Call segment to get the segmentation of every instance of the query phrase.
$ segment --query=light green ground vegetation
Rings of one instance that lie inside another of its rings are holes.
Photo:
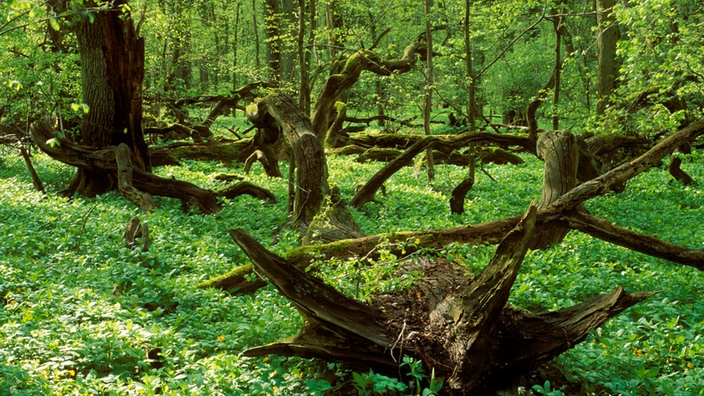
[[[199,282],[248,262],[225,231],[240,226],[277,253],[284,254],[295,246],[296,235],[284,230],[275,246],[271,245],[286,217],[286,181],[260,176],[258,167],[246,179],[271,190],[280,203],[274,204],[245,196],[223,202],[223,210],[214,217],[182,212],[177,201],[157,197],[157,209],[146,216],[115,192],[95,199],[64,199],[57,196],[74,171],[39,154],[33,158],[50,195],[35,192],[20,156],[4,147],[0,159],[0,395],[145,394],[213,395],[252,394],[313,394],[343,379],[386,381],[380,377],[355,376],[335,365],[295,358],[244,358],[242,350],[295,334],[302,321],[295,309],[270,286],[251,296],[232,296],[219,291],[195,288]],[[561,390],[566,393],[644,395],[704,395],[704,272],[632,252],[572,231],[559,247],[529,253],[511,294],[511,303],[528,310],[549,310],[569,306],[621,285],[630,291],[663,290],[659,294],[617,316],[579,345],[550,364],[565,376],[552,379],[548,387],[536,377],[534,393]],[[449,194],[466,172],[456,167],[438,166],[435,187],[427,186],[423,170],[405,168],[386,183],[388,195],[353,212],[365,234],[437,228],[488,221],[522,213],[530,201],[539,197],[542,172],[540,162],[526,156],[527,163],[519,166],[486,166],[496,183],[480,172],[461,216],[449,214]],[[672,182],[664,169],[654,169],[629,182],[627,192],[595,199],[586,205],[591,212],[620,224],[693,248],[704,248],[704,186],[683,187]],[[382,254],[377,268],[361,269],[352,277],[349,271],[360,266],[353,262],[318,262],[327,281],[362,299],[375,291],[407,287],[414,279],[396,279],[391,270],[399,258]],[[355,185],[368,179],[382,164],[358,164],[348,158],[329,158],[330,179],[349,200]],[[182,167],[162,167],[155,172],[217,190],[222,185],[212,177],[217,173],[241,171],[212,163],[186,162]],[[129,217],[138,216],[149,225],[153,243],[147,253],[127,250],[121,237]],[[451,246],[438,253],[477,272],[492,256],[493,247]],[[685,158],[684,167],[700,183],[704,178],[702,151]],[[163,357],[151,363],[145,355],[157,347]]]

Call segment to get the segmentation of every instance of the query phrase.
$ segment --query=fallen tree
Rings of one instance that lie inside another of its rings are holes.
[[[440,376],[446,377],[450,394],[474,394],[494,389],[582,341],[590,331],[652,293],[629,293],[620,288],[579,305],[550,313],[527,314],[506,306],[507,298],[528,248],[537,243],[538,249],[561,240],[565,232],[574,229],[615,244],[650,255],[704,270],[704,251],[676,245],[645,234],[623,228],[586,212],[581,203],[607,192],[637,175],[656,166],[678,147],[704,133],[704,122],[697,122],[673,134],[639,157],[595,178],[570,187],[554,184],[567,175],[576,180],[576,161],[580,158],[575,138],[569,134],[542,137],[541,152],[545,157],[546,179],[541,207],[532,204],[525,215],[471,226],[440,230],[405,232],[363,237],[301,247],[292,251],[284,258],[272,254],[242,230],[230,230],[231,236],[250,259],[252,264],[238,268],[239,274],[201,285],[235,287],[250,292],[263,283],[259,278],[256,285],[244,279],[253,267],[267,278],[291,301],[307,321],[298,335],[283,341],[250,349],[244,353],[250,357],[273,353],[341,361],[389,372],[398,372],[400,354],[408,354],[421,359]],[[321,281],[306,267],[317,257],[369,257],[382,242],[395,254],[410,254],[420,249],[440,248],[452,242],[475,245],[498,244],[494,258],[476,278],[468,279],[457,270],[444,263],[427,261],[417,287],[405,293],[378,296],[368,305],[343,295]],[[432,140],[417,141],[413,151],[422,151]]]

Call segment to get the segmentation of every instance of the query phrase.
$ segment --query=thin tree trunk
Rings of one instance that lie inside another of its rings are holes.
[[[464,27],[465,62],[466,66],[466,74],[468,81],[468,94],[467,113],[469,128],[472,133],[476,127],[476,116],[475,112],[476,104],[476,92],[477,82],[474,74],[473,61],[472,56],[473,56],[471,43],[470,28],[469,28],[471,13],[472,0],[466,0],[465,4]]]
[[[559,130],[559,118],[558,109],[561,85],[560,87],[562,64],[561,54],[562,36],[562,32],[564,29],[563,24],[564,18],[560,16],[553,19],[556,43],[555,44],[555,56],[553,74],[554,72],[553,102],[553,109],[552,130]]]
[[[282,76],[282,41],[281,37],[282,31],[280,13],[280,9],[278,0],[265,0],[266,29],[267,37],[268,59],[270,75],[270,79],[277,85],[281,82]]]
[[[610,102],[609,97],[615,86],[615,82],[617,74],[616,55],[616,47],[619,36],[619,31],[617,22],[613,14],[613,9],[615,0],[597,0],[596,3],[598,34],[597,40],[598,54],[597,89],[597,102],[596,115],[603,115]]]
[[[260,55],[260,48],[259,31],[259,27],[257,21],[257,11],[256,6],[257,2],[256,0],[252,0],[252,7],[253,29],[255,49],[255,67],[259,70],[261,66]]]
[[[238,89],[237,74],[238,52],[239,43],[238,42],[239,25],[240,13],[240,4],[239,1],[236,5],[235,20],[234,32],[233,43],[233,61],[232,68],[233,66],[232,75],[232,87],[233,91]],[[235,110],[233,108],[233,115]]]
[[[425,135],[431,135],[430,122],[432,107],[432,93],[434,85],[433,54],[431,16],[431,7],[432,0],[425,0],[425,33],[427,46],[426,51],[426,55],[427,73],[423,113],[424,119],[424,129]],[[427,173],[428,181],[432,183],[435,177],[433,153],[431,147],[426,150]]]
[[[306,114],[310,114],[310,97],[309,74],[309,56],[306,55],[307,52],[304,47],[305,33],[305,17],[306,13],[305,0],[299,0],[299,20],[298,43],[298,56],[300,71],[299,105]]]

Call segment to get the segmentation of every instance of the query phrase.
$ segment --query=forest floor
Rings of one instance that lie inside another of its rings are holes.
[[[369,379],[381,383],[384,378],[356,375],[336,364],[297,358],[244,358],[241,351],[295,334],[303,321],[291,304],[269,285],[252,295],[234,296],[218,290],[196,288],[197,283],[248,262],[226,231],[242,227],[270,249],[283,256],[297,245],[297,234],[280,228],[287,218],[287,181],[267,178],[256,165],[249,175],[242,174],[241,164],[229,168],[221,164],[191,161],[156,169],[158,175],[179,178],[216,191],[227,186],[214,178],[219,173],[241,174],[246,180],[271,190],[279,200],[276,204],[246,196],[223,201],[223,210],[214,216],[182,212],[178,201],[157,197],[155,211],[145,215],[115,192],[93,199],[76,198],[69,200],[58,195],[73,177],[73,170],[38,153],[32,157],[49,195],[35,191],[21,156],[5,146],[0,152],[0,395],[113,394],[117,395],[184,394],[220,395],[247,394],[321,394],[324,390]],[[572,231],[560,245],[527,254],[509,301],[525,311],[548,311],[576,304],[621,285],[632,292],[661,290],[658,294],[617,316],[581,343],[526,378],[523,394],[704,395],[704,272],[645,256]],[[479,171],[462,215],[450,215],[448,202],[452,188],[466,176],[460,167],[437,165],[434,185],[427,184],[423,167],[404,168],[386,183],[387,194],[352,212],[365,234],[450,227],[494,220],[523,213],[530,202],[540,197],[543,163],[527,155],[522,165],[487,165],[485,169],[495,181]],[[672,181],[665,168],[654,169],[630,180],[624,193],[607,195],[587,202],[586,209],[617,224],[693,248],[704,249],[704,151],[683,157],[683,168],[700,184],[686,187]],[[397,257],[380,249],[372,265],[359,266],[356,260],[321,259],[314,263],[321,277],[348,295],[370,302],[374,293],[404,290],[415,281],[413,276],[398,278],[394,274],[404,260],[433,257],[464,266],[476,274],[493,255],[494,247],[452,245],[440,251],[417,253],[415,257]],[[380,163],[359,164],[348,157],[328,157],[329,179],[349,201],[356,187],[381,167]],[[122,236],[129,218],[138,217],[149,226],[151,245],[147,252],[126,248]],[[403,380],[410,395],[415,384]],[[520,394],[518,388],[504,394]]]

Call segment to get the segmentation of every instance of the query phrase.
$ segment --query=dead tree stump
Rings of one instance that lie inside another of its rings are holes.
[[[545,208],[577,185],[577,174],[579,149],[575,135],[567,132],[546,131],[539,136],[537,143],[538,156],[544,160],[544,178],[539,209]],[[532,250],[543,249],[547,246],[561,242],[569,231],[568,227],[557,223],[552,227],[548,227],[535,234],[531,246]]]

